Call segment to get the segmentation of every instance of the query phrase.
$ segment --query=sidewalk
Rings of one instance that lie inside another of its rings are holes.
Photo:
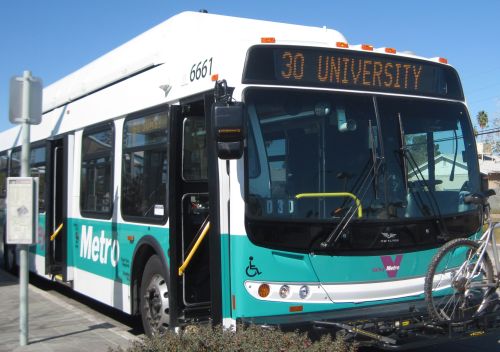
[[[21,347],[19,343],[19,291],[18,278],[11,275],[0,269],[0,351],[45,351],[49,352],[56,351],[64,352],[69,351],[92,351],[99,352],[120,346],[125,349],[137,338],[123,329],[115,326],[111,323],[58,299],[50,293],[42,290],[32,285],[29,286],[29,328],[28,345]]]

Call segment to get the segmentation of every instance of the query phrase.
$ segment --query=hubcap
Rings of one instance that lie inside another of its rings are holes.
[[[153,334],[159,333],[165,330],[169,324],[169,313],[168,290],[165,279],[160,274],[155,274],[150,281],[145,292],[144,302],[147,318]]]

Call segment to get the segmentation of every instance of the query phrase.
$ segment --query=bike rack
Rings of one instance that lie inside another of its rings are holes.
[[[359,346],[376,347],[385,350],[404,350],[441,344],[455,340],[482,337],[500,330],[500,302],[496,302],[495,311],[470,321],[461,323],[438,323],[432,320],[428,316],[416,315],[394,318],[361,320],[357,321],[342,321],[322,320],[313,322],[314,328],[330,329],[334,332],[344,331],[344,339],[355,341]]]

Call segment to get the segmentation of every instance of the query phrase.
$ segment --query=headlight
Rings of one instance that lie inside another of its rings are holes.
[[[290,294],[290,290],[289,286],[285,285],[284,285],[280,287],[279,294],[281,298],[286,298]]]
[[[309,294],[310,291],[308,286],[304,285],[305,286],[301,286],[299,290],[299,296],[301,299],[305,299]]]

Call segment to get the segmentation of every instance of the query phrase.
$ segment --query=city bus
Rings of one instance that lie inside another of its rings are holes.
[[[30,271],[129,314],[140,316],[147,335],[197,322],[208,322],[234,329],[239,323],[330,331],[341,329],[381,345],[394,347],[423,325],[426,314],[423,298],[424,280],[430,260],[442,244],[454,238],[475,236],[483,223],[478,205],[464,203],[464,196],[482,190],[474,135],[459,76],[444,58],[425,58],[388,47],[376,48],[368,44],[352,45],[336,30],[184,11],[43,89],[43,121],[31,129],[31,176],[39,178],[39,217],[36,244],[30,247]],[[2,209],[6,199],[5,178],[20,175],[20,127],[0,133],[0,190]],[[6,269],[15,270],[18,260],[15,246],[6,244],[3,232],[1,248]]]

